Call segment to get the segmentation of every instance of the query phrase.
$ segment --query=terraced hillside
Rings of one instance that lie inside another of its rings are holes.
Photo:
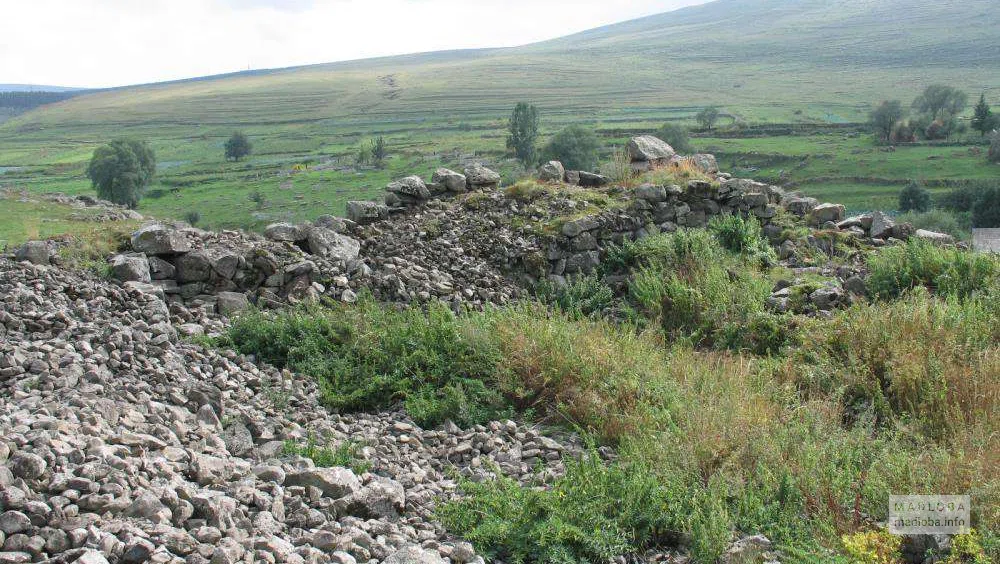
[[[872,102],[888,96],[909,100],[932,81],[953,84],[972,93],[1000,89],[1000,37],[995,32],[1000,14],[994,1],[861,0],[833,3],[817,0],[723,0],[518,48],[433,53],[233,75],[122,89],[83,96],[21,116],[0,126],[0,166],[25,168],[0,176],[0,184],[36,192],[58,190],[74,193],[89,190],[82,168],[95,145],[121,133],[151,140],[162,164],[158,188],[172,197],[143,203],[146,212],[177,217],[192,209],[211,210],[213,226],[252,226],[268,220],[303,217],[302,211],[322,205],[340,212],[346,199],[375,193],[397,171],[457,164],[463,153],[487,158],[503,169],[503,121],[514,103],[524,99],[540,106],[546,134],[570,122],[594,123],[612,145],[633,132],[653,129],[667,120],[688,120],[703,105],[719,103],[732,118],[750,122],[839,123],[864,121]],[[359,142],[379,133],[387,137],[394,159],[384,171],[357,170],[351,162]],[[255,140],[257,158],[244,168],[223,164],[221,144],[235,128],[244,129]],[[912,171],[915,177],[997,176],[961,162],[954,171]],[[247,193],[264,192],[271,204],[260,211],[247,202]],[[305,162],[311,168],[288,186],[292,164]]]

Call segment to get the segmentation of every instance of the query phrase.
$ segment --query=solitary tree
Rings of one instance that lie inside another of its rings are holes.
[[[912,211],[921,212],[925,212],[929,210],[931,206],[931,196],[928,190],[913,180],[899,193],[899,210],[903,212],[908,212]]]
[[[916,111],[929,117],[931,121],[938,120],[949,120],[963,111],[969,99],[965,93],[955,88],[946,85],[936,84],[927,87],[922,94],[915,99],[912,106]]]
[[[569,170],[581,170],[590,171],[597,165],[599,142],[593,131],[580,125],[571,125],[557,133],[546,145],[543,150],[543,160],[558,160]]]
[[[387,147],[383,136],[378,136],[373,142],[372,151],[372,155],[377,164],[382,164],[387,156]]]
[[[96,189],[99,197],[134,209],[138,204],[144,190],[154,176],[156,167],[155,156],[147,142],[125,139],[118,139],[96,149],[87,168],[87,175]]]
[[[718,107],[714,106],[709,106],[700,111],[695,117],[696,121],[705,129],[711,131],[714,127],[720,116],[720,111]]]
[[[979,131],[984,136],[991,131],[995,125],[995,121],[990,107],[986,101],[985,94],[982,94],[980,99],[974,110],[974,115],[970,124],[974,130]]]
[[[689,133],[688,128],[677,124],[670,123],[666,123],[657,131],[657,136],[668,143],[676,151],[682,154],[689,154],[694,152],[694,149],[690,142]]]
[[[238,161],[252,153],[252,145],[248,137],[241,131],[235,131],[225,144],[225,156],[226,160],[231,160]]]
[[[884,101],[870,113],[870,122],[880,140],[887,141],[891,139],[894,129],[899,121],[904,117],[904,111],[901,102],[897,100]]]
[[[531,167],[537,162],[536,149],[539,121],[538,112],[535,106],[523,102],[516,104],[509,121],[509,135],[507,141],[507,148],[513,150],[518,160],[526,167]]]

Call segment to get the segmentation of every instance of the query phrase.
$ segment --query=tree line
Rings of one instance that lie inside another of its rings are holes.
[[[968,105],[968,94],[950,86],[938,84],[929,86],[907,107],[899,100],[887,100],[880,103],[869,115],[871,125],[880,141],[894,143],[907,143],[921,140],[944,140],[955,134],[965,133],[968,126],[984,136],[1000,127],[1000,118],[994,115],[983,93],[975,107],[973,116],[968,125],[959,118]]]
[[[18,110],[29,110],[40,106],[65,100],[76,96],[78,92],[59,92],[39,91],[35,92],[19,91],[6,91],[0,93],[0,107],[17,109]]]

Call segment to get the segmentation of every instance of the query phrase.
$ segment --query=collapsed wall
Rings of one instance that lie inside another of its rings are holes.
[[[111,275],[126,286],[157,296],[169,303],[227,316],[253,305],[263,308],[326,298],[353,303],[363,291],[382,301],[410,303],[442,300],[456,308],[503,304],[523,295],[532,284],[546,278],[561,284],[570,276],[594,272],[610,247],[659,233],[706,226],[714,217],[736,214],[757,218],[783,259],[794,259],[796,243],[782,238],[783,228],[777,220],[848,234],[877,246],[915,236],[951,243],[946,235],[915,230],[878,212],[846,219],[843,205],[824,203],[778,187],[720,172],[714,155],[680,156],[664,141],[648,136],[633,138],[628,147],[634,173],[674,167],[697,173],[685,183],[643,184],[633,188],[618,187],[607,177],[584,171],[568,171],[556,160],[542,165],[537,179],[565,190],[596,190],[614,194],[617,205],[594,209],[534,210],[529,215],[515,197],[500,189],[501,175],[477,163],[460,172],[439,168],[428,182],[413,175],[388,184],[383,202],[357,201],[347,203],[347,219],[325,215],[308,224],[273,223],[260,235],[231,231],[214,233],[182,225],[163,223],[147,224],[133,234],[126,251],[109,259]],[[15,258],[38,263],[48,262],[54,251],[50,242],[32,242],[19,249]],[[517,226],[532,214],[548,216],[556,231],[542,232]]]

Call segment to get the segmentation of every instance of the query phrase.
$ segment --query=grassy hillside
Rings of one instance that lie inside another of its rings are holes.
[[[612,145],[634,131],[651,131],[667,120],[688,120],[705,104],[718,104],[740,122],[845,123],[864,121],[872,102],[889,96],[909,100],[932,81],[953,84],[973,93],[1000,88],[1000,37],[995,32],[1000,14],[993,1],[855,0],[833,4],[819,0],[723,0],[598,29],[552,41],[517,48],[433,53],[243,74],[121,89],[85,95],[26,114],[0,125],[0,167],[24,167],[0,176],[0,185],[34,192],[90,190],[81,172],[94,146],[118,135],[150,139],[162,164],[154,198],[143,202],[141,212],[176,216],[197,208],[208,226],[253,226],[277,218],[306,219],[323,210],[341,213],[345,199],[377,194],[385,180],[398,174],[428,171],[441,164],[457,166],[479,155],[503,169],[503,121],[516,101],[527,100],[541,107],[544,134],[576,121],[595,125]],[[890,180],[912,177],[932,179],[999,176],[976,159],[948,159],[929,169],[921,156],[887,155]],[[386,171],[354,170],[350,159],[359,142],[379,133],[386,136],[393,156]],[[257,146],[250,164],[232,165],[222,162],[222,142],[236,128],[245,129]],[[719,147],[739,153],[771,152],[753,139],[733,148],[727,139],[697,141],[698,148]],[[851,165],[856,143],[848,138],[831,150],[837,167]],[[841,187],[854,171],[824,170],[816,175]],[[253,190],[267,194],[269,203],[260,210],[245,198]],[[856,204],[886,200],[884,190]],[[293,164],[308,163],[307,172],[292,172]],[[799,138],[776,141],[792,148]],[[794,180],[809,182],[813,177],[803,174]]]

